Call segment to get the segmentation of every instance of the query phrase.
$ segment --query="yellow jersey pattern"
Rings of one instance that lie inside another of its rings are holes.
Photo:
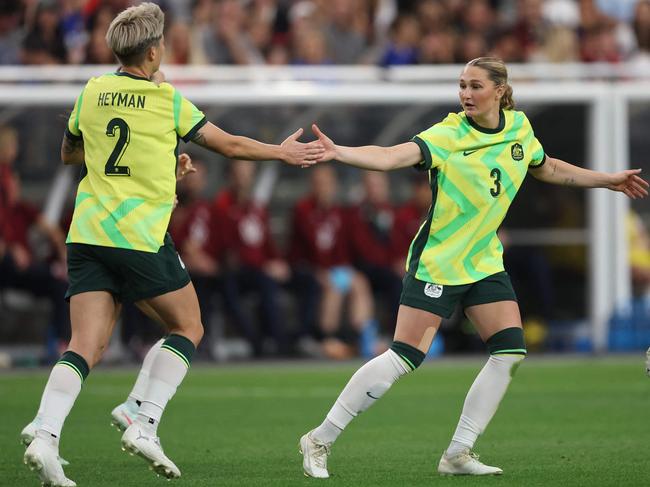
[[[545,161],[544,149],[535,137],[529,121],[523,112],[508,110],[500,112],[499,126],[493,130],[480,127],[463,113],[450,113],[443,121],[420,133],[412,139],[420,147],[424,160],[415,168],[428,171],[433,197],[429,213],[410,246],[405,269],[419,280],[444,285],[458,285],[472,283],[503,270],[503,248],[496,234],[530,167],[540,167]]]
[[[188,142],[206,122],[205,115],[168,83],[163,83],[158,86],[148,80],[119,71],[90,79],[76,101],[67,125],[66,136],[73,139],[83,137],[85,162],[77,193],[73,218],[67,239],[68,243],[79,243],[152,252],[157,252],[162,245],[174,202],[176,182],[177,152],[179,137]]]

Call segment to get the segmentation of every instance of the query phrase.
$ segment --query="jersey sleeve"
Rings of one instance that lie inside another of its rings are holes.
[[[85,88],[84,88],[78,97],[76,101],[73,109],[68,121],[66,129],[65,134],[68,138],[73,140],[77,140],[82,138],[82,133],[79,127],[79,123],[80,113],[82,105]]]
[[[178,136],[182,138],[184,142],[190,141],[199,129],[204,126],[207,122],[205,115],[193,104],[179,93],[178,90],[174,90],[173,104],[175,127]]]
[[[449,151],[443,147],[450,147],[449,131],[443,128],[441,124],[437,124],[414,136],[411,140],[418,145],[422,154],[423,158],[421,162],[414,166],[415,170],[426,171],[439,167],[449,156]]]
[[[528,153],[531,155],[529,160],[528,167],[531,168],[538,168],[542,166],[546,161],[546,155],[542,146],[538,139],[535,137],[534,132],[530,123],[528,119],[526,119],[526,126],[530,134],[527,134],[527,138],[530,140],[528,148]]]

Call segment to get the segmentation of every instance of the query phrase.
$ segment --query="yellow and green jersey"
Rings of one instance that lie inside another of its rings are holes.
[[[73,139],[82,137],[84,142],[85,164],[77,193],[74,213],[67,242],[157,252],[162,245],[175,198],[177,152],[179,137],[188,142],[206,122],[205,115],[168,83],[157,85],[146,79],[122,72],[117,72],[90,79],[77,99],[66,130],[66,136]]]
[[[463,113],[450,113],[443,121],[420,133],[412,139],[420,147],[424,160],[416,168],[428,171],[433,197],[428,215],[411,244],[405,269],[419,280],[444,285],[458,285],[472,283],[503,270],[503,248],[496,233],[525,177],[529,167],[540,167],[545,161],[544,149],[534,135],[531,125],[523,112],[509,110],[501,111],[498,128],[488,129],[481,127]]]

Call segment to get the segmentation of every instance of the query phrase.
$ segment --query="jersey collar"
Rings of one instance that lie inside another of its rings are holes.
[[[132,79],[139,80],[152,81],[148,78],[147,78],[135,75],[124,71],[119,70],[114,73],[118,76],[123,76],[128,77]]]
[[[505,125],[505,118],[504,111],[500,109],[499,116],[499,122],[497,127],[493,129],[483,127],[478,124],[470,117],[466,115],[466,118],[471,127],[483,133],[488,134],[496,134],[500,132],[504,129]]]

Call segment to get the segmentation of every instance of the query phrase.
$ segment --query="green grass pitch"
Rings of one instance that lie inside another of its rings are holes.
[[[639,486],[650,485],[650,379],[645,376],[641,356],[597,359],[527,359],[519,371],[497,415],[476,448],[486,462],[503,467],[503,477],[477,478],[439,477],[435,470],[440,454],[451,437],[466,392],[481,364],[480,360],[426,362],[419,371],[402,379],[379,403],[355,420],[335,445],[329,463],[332,478],[323,481],[303,477],[297,443],[302,433],[318,424],[357,364],[335,365],[324,364],[254,365],[211,367],[194,366],[165,413],[160,432],[165,451],[183,471],[178,486],[424,486]],[[92,372],[63,432],[61,454],[72,463],[65,472],[82,487],[168,485],[151,473],[141,459],[130,457],[119,449],[120,434],[109,427],[109,412],[129,392],[136,370],[99,370]],[[0,486],[39,486],[35,475],[22,464],[23,449],[18,440],[20,429],[33,417],[48,371],[0,374]]]

